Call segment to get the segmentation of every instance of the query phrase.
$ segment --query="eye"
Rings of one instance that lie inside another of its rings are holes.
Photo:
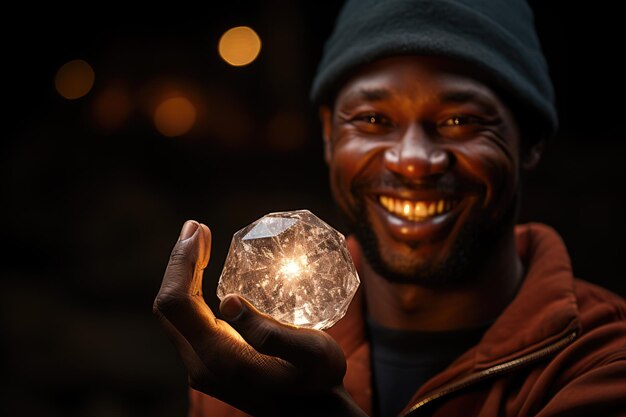
[[[471,125],[483,125],[482,121],[476,117],[464,115],[456,115],[449,117],[444,120],[440,123],[439,122],[439,127],[451,127]]]
[[[353,125],[359,129],[364,131],[368,133],[377,133],[385,131],[393,126],[393,124],[389,118],[384,115],[377,113],[367,113],[355,116],[351,121]]]
[[[497,123],[497,119],[492,121],[478,116],[466,114],[456,114],[451,116],[446,116],[437,123],[437,129],[440,135],[453,139],[470,139],[480,134],[486,130],[490,130]]]
[[[356,120],[364,122],[373,125],[390,125],[390,123],[389,119],[384,116],[380,114],[371,113],[369,114],[357,116]]]

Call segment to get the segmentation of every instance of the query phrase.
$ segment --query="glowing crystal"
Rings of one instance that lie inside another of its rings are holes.
[[[217,294],[220,299],[231,293],[242,295],[260,311],[289,324],[322,330],[331,326],[344,316],[360,282],[355,268],[346,246],[344,236],[307,210],[271,213],[235,233],[218,285]]]

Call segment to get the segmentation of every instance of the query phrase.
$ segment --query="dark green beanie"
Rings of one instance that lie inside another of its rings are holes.
[[[533,127],[550,136],[556,131],[558,123],[553,90],[546,63],[535,31],[533,13],[525,0],[348,0],[339,14],[333,33],[326,43],[323,56],[311,89],[311,99],[317,104],[329,101],[354,70],[363,65],[387,57],[401,55],[430,55],[447,57],[464,61],[484,72],[488,77],[488,83],[497,91],[515,101],[516,108],[522,107],[533,117],[525,123],[533,123]]]

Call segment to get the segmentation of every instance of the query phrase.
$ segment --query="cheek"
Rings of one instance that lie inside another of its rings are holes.
[[[483,206],[504,200],[508,201],[515,192],[518,181],[518,162],[514,152],[508,147],[497,146],[489,142],[479,142],[475,143],[469,143],[455,149],[455,153],[459,165],[461,169],[472,177],[476,181],[485,187],[485,196]]]
[[[381,144],[359,138],[345,138],[334,142],[330,166],[330,177],[332,190],[337,201],[343,205],[347,203],[351,205],[353,200],[351,193],[351,188],[355,180],[359,178],[363,171],[374,164],[377,157],[383,150]]]

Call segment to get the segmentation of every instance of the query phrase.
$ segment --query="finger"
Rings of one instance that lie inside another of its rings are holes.
[[[205,302],[201,295],[202,273],[209,259],[210,241],[210,230],[205,225],[189,220],[183,227],[180,237],[173,250],[158,294],[155,300],[153,310],[170,338],[174,342],[188,369],[191,381],[205,392],[217,390],[219,382],[229,378],[241,381],[260,379],[255,377],[267,372],[277,380],[284,379],[285,368],[270,363],[257,352],[227,323],[217,319]]]
[[[202,282],[202,272],[208,263],[210,255],[211,243],[211,233],[208,227],[193,220],[188,220],[183,226],[179,238],[172,251],[170,257],[162,283],[161,290],[165,289],[180,294],[187,294],[192,295],[201,294]]]
[[[170,257],[157,298],[161,298],[195,296],[202,294],[202,277],[203,271],[207,264],[210,256],[211,238],[210,230],[206,226],[192,220],[188,220],[183,226],[180,236],[171,253]]]
[[[345,373],[345,358],[341,349],[331,336],[321,331],[296,327],[281,323],[269,316],[259,312],[254,306],[240,296],[232,294],[224,298],[220,305],[220,311],[232,327],[257,351],[263,354],[277,357],[289,362],[298,368],[309,371],[315,369],[319,374],[320,383],[340,383]]]
[[[209,259],[211,240],[210,230],[203,224],[190,220],[184,224],[179,238],[172,251],[161,286],[154,303],[153,310],[157,318],[165,317],[193,346],[194,336],[201,332],[211,331],[211,327],[215,327],[215,316],[202,297],[202,275]]]

